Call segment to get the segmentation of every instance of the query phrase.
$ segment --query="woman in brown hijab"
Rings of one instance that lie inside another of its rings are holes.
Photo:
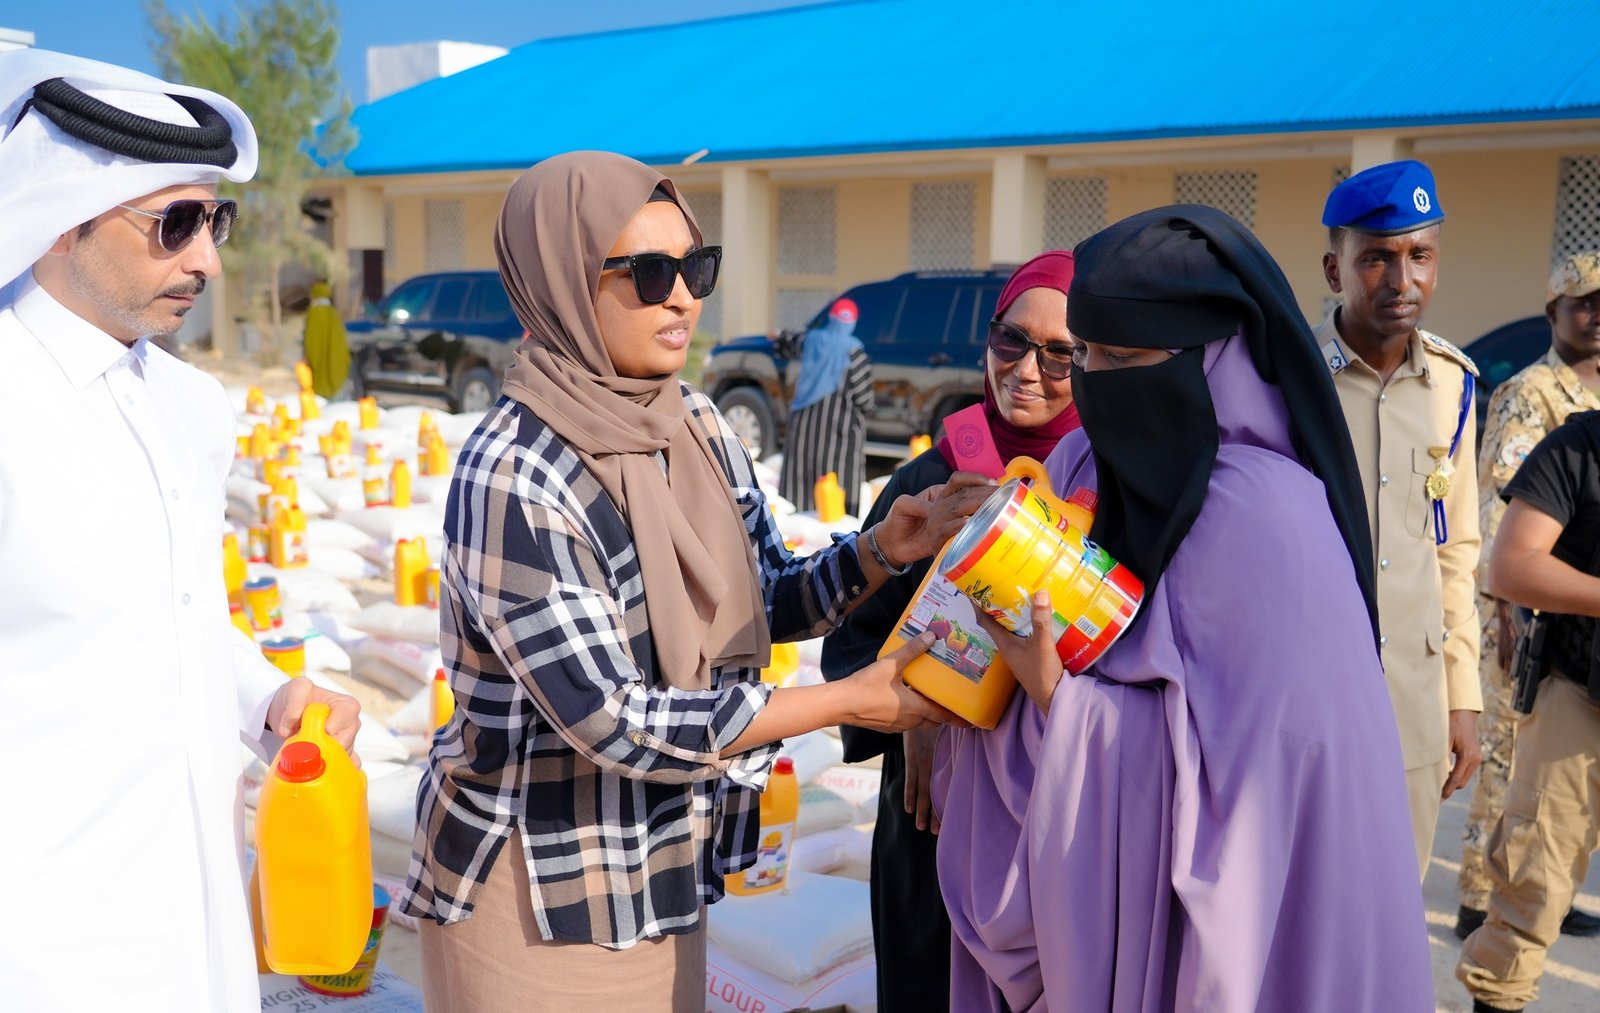
[[[458,708],[434,741],[418,804],[418,837],[402,909],[422,920],[425,987],[429,1011],[614,1009],[688,1011],[705,1009],[705,906],[724,895],[723,880],[755,860],[761,791],[782,738],[840,722],[898,731],[950,717],[905,686],[899,674],[921,643],[828,685],[775,690],[758,679],[772,641],[819,637],[894,573],[933,553],[988,493],[981,480],[957,478],[939,496],[903,497],[880,525],[805,559],[789,556],[742,445],[706,397],[678,379],[703,299],[714,286],[722,251],[707,246],[677,188],[653,169],[618,155],[583,151],[547,160],[521,176],[506,198],[495,236],[501,275],[528,334],[497,402],[460,453],[447,510],[441,639]]]

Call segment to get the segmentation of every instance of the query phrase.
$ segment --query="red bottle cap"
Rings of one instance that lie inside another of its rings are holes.
[[[277,763],[277,773],[283,780],[296,783],[310,782],[323,774],[326,765],[316,744],[308,741],[289,742],[280,753]]]
[[[1071,494],[1067,502],[1078,505],[1092,512],[1096,511],[1098,500],[1096,492],[1085,487],[1080,487]]]
[[[777,758],[774,768],[774,772],[778,774],[789,775],[794,775],[794,761],[788,756]]]
[[[442,682],[447,681],[446,671],[442,667],[437,669],[433,680]]]

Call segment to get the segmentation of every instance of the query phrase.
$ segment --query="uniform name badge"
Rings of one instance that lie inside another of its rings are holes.
[[[1431,446],[1428,453],[1435,459],[1435,466],[1425,478],[1425,492],[1432,505],[1437,543],[1442,544],[1446,540],[1445,513],[1444,501],[1450,491],[1453,472],[1453,465],[1449,456],[1450,448],[1443,446]]]

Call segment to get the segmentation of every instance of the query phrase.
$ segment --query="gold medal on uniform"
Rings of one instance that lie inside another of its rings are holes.
[[[1435,459],[1435,467],[1425,478],[1425,488],[1428,498],[1433,501],[1442,501],[1449,493],[1453,471],[1453,467],[1448,455],[1448,448],[1441,446],[1429,447],[1429,454]]]

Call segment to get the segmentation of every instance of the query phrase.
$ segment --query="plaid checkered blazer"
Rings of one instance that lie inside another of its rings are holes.
[[[470,917],[475,892],[508,840],[523,849],[535,917],[545,939],[625,947],[643,938],[694,930],[702,906],[723,896],[723,878],[754,863],[760,796],[779,743],[724,758],[718,751],[744,731],[771,696],[757,669],[719,668],[708,691],[670,690],[657,677],[639,562],[626,521],[576,454],[528,408],[502,396],[468,440],[458,460],[446,511],[441,606],[441,643],[457,705],[453,719],[435,735],[417,803],[417,834],[401,911],[445,924]],[[717,454],[743,515],[774,641],[814,638],[831,630],[865,586],[851,534],[809,558],[789,555],[742,444],[705,395],[683,384],[685,405]]]

